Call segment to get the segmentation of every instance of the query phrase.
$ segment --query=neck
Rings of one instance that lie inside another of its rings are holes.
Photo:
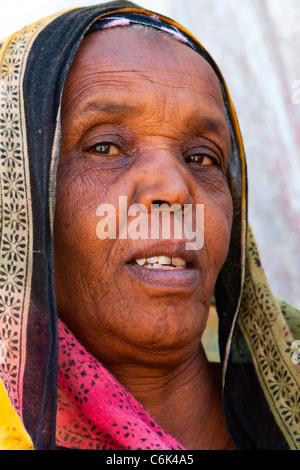
[[[219,365],[209,363],[202,348],[195,355],[183,364],[169,370],[163,369],[138,366],[108,366],[110,370],[124,387],[131,392],[163,429],[175,438],[186,448],[192,450],[200,449],[204,450],[225,449],[233,448],[226,428],[221,399],[221,382]]]

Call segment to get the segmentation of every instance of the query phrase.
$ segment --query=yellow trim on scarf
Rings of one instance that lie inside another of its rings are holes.
[[[25,430],[23,425],[20,420],[18,416],[15,412],[11,404],[3,386],[0,380],[0,450],[34,450],[30,437]]]

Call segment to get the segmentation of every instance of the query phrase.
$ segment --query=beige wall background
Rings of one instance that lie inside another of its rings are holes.
[[[275,294],[300,308],[300,91],[300,0],[139,0],[139,5],[173,18],[189,29],[211,54],[219,65],[227,82],[240,122],[248,164],[249,188],[249,218],[256,237],[267,276]],[[0,38],[5,36],[42,17],[69,8],[106,2],[100,1],[49,0],[45,2],[38,0],[0,0]]]

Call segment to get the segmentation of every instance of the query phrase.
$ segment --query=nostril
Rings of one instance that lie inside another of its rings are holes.
[[[159,205],[159,206],[164,204],[168,204],[168,205],[170,204],[165,201],[161,200],[156,200],[152,202],[152,205]]]

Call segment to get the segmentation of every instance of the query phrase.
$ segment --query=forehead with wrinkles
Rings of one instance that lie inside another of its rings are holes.
[[[176,96],[179,105],[184,105],[186,91],[200,95],[211,104],[211,99],[224,117],[224,104],[218,79],[213,70],[203,57],[186,45],[164,33],[152,28],[141,28],[129,27],[116,27],[95,32],[84,38],[77,52],[68,74],[65,86],[63,98],[62,117],[74,116],[74,112],[78,112],[82,118],[86,110],[90,112],[99,110],[99,100],[91,99],[97,92],[101,97],[101,112],[117,113],[121,117],[128,115],[138,115],[145,111],[147,100],[142,98],[152,94],[152,100],[159,100],[162,104],[162,109],[169,97]],[[111,102],[112,95],[118,95],[117,102]]]

